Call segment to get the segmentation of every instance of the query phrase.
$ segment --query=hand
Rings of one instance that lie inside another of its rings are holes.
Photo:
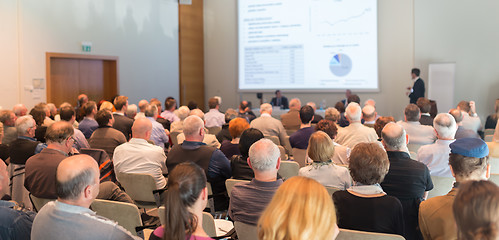
[[[413,87],[406,87],[408,88],[406,89],[410,91],[412,88]]]

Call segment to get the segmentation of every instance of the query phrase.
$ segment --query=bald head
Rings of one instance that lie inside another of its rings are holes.
[[[405,130],[402,126],[393,122],[389,122],[391,123],[386,124],[382,131],[381,135],[382,141],[387,151],[399,151],[404,150],[406,149],[407,137]]]
[[[147,100],[143,99],[139,101],[138,106],[141,112],[144,112],[146,108],[149,103]]]
[[[194,109],[190,111],[189,115],[192,116],[197,116],[204,121],[204,113],[199,109]]]
[[[186,138],[190,137],[197,136],[200,134],[200,130],[204,128],[204,124],[203,120],[199,117],[195,115],[191,115],[184,120],[183,125],[183,131]]]
[[[294,109],[299,110],[301,107],[301,103],[300,99],[296,98],[292,99],[291,99],[289,103],[289,107],[290,109]]]
[[[60,200],[67,201],[81,206],[88,207],[98,194],[99,186],[99,169],[96,161],[91,157],[84,154],[72,156],[61,161],[57,168],[56,177],[56,186],[57,194]]]
[[[358,103],[354,102],[350,102],[345,110],[345,112],[346,116],[350,122],[351,123],[356,122],[360,122],[361,118],[361,109]]]
[[[371,105],[365,105],[363,109],[362,110],[362,114],[365,121],[374,121],[376,117],[376,114],[375,107]]]
[[[13,107],[13,111],[17,117],[25,116],[26,115],[28,110],[27,109],[24,104],[18,104]]]
[[[452,109],[449,111],[449,115],[450,113],[454,118],[457,124],[458,124],[462,121],[463,117],[462,112],[460,110],[456,109]]]
[[[152,124],[150,120],[146,118],[139,118],[135,120],[132,127],[132,134],[133,138],[139,138],[148,140],[150,136],[152,129]]]

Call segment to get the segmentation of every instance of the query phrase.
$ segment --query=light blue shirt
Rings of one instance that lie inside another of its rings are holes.
[[[164,150],[165,146],[165,143],[168,143],[168,136],[166,135],[164,127],[159,123],[152,117],[146,117],[151,121],[152,125],[152,130],[150,138],[151,141],[155,141],[153,142],[158,146],[162,147]]]

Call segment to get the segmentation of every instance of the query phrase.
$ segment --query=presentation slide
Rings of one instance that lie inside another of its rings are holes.
[[[377,13],[377,0],[238,0],[238,44],[239,90],[243,91],[284,89],[295,90],[327,91],[345,89],[368,90],[378,91]]]

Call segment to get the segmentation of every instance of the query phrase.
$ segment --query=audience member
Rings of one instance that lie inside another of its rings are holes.
[[[340,165],[344,165],[348,166],[349,161],[349,157],[351,150],[350,148],[343,146],[335,142],[334,140],[337,134],[338,129],[336,124],[333,122],[329,120],[325,119],[323,119],[316,125],[315,130],[318,131],[322,131],[324,132],[333,140],[334,150],[333,156],[331,160],[336,164]]]
[[[350,89],[346,89],[345,94],[345,98],[340,101],[343,105],[345,108],[348,103],[348,99],[352,94],[351,90]]]
[[[238,146],[240,155],[236,156],[232,156],[230,160],[231,164],[232,178],[237,179],[246,180],[250,180],[254,178],[254,172],[250,167],[247,162],[249,154],[249,150],[252,144],[265,137],[264,136],[263,133],[257,129],[253,128],[249,128],[244,131],[241,135]]]
[[[86,139],[89,139],[94,131],[98,128],[99,125],[95,119],[95,115],[97,114],[97,106],[95,102],[94,101],[90,101],[86,103],[85,103],[82,108],[84,114],[84,118],[80,121],[78,128],[80,130],[81,130],[84,135]]]
[[[335,147],[330,137],[325,133],[321,131],[317,131],[310,136],[310,138],[307,150],[307,156],[314,162],[310,165],[300,168],[299,172],[299,176],[309,177],[317,181],[327,187],[331,187],[344,190],[352,186],[352,182],[348,169],[344,167],[338,166],[332,162],[331,157],[332,159],[335,149]]]
[[[170,174],[168,180],[168,191],[165,192],[166,196],[165,207],[165,224],[155,230],[148,239],[153,240],[163,239],[168,240],[172,239],[203,240],[207,240],[211,239],[204,231],[202,222],[203,216],[203,210],[205,207],[208,199],[207,180],[205,174],[201,168],[195,164],[187,162],[178,165]]]
[[[288,130],[295,131],[299,129],[301,124],[299,113],[301,106],[301,102],[298,98],[290,99],[289,110],[287,113],[280,115],[281,121],[285,129]]]
[[[130,138],[132,133],[131,132],[131,128],[133,124],[133,119],[131,119],[125,116],[125,112],[127,111],[128,107],[128,97],[124,96],[119,96],[114,99],[114,105],[116,110],[113,114],[114,122],[112,126],[114,129],[118,130],[123,133],[126,138],[127,142]]]
[[[387,195],[379,185],[383,180],[389,169],[390,162],[386,153],[377,143],[359,143],[353,149],[350,156],[350,162],[349,167],[351,176],[354,182],[353,186],[346,190],[337,191],[333,194],[333,198],[337,211],[339,221],[337,225],[341,228],[372,232],[377,232],[404,235],[404,226],[403,209],[399,200],[395,197]]]
[[[122,144],[115,149],[113,159],[114,169],[116,173],[145,173],[151,175],[155,180],[157,189],[163,189],[166,185],[166,181],[163,175],[166,171],[166,156],[163,148],[151,144],[147,142],[149,140],[153,130],[151,122],[145,118],[140,118],[135,120],[132,129],[132,137],[129,142]],[[120,180],[117,176],[118,182]],[[157,107],[153,105],[155,109]],[[147,109],[146,111],[146,117],[147,115]]]
[[[371,128],[374,128],[375,121],[377,117],[377,115],[375,107],[372,105],[365,105],[362,109],[362,118],[364,121],[364,125]]]
[[[25,105],[20,103],[21,104],[17,104],[14,106],[12,111],[15,113],[16,117],[19,117],[27,115],[28,111],[28,110]]]
[[[263,213],[258,223],[258,239],[263,240],[312,239],[335,239],[339,232],[338,226],[336,224],[336,210],[330,196],[324,187],[314,180],[308,178],[296,176],[291,178],[282,184],[276,192],[270,203]]]
[[[431,107],[431,103],[429,99],[422,97],[421,97],[417,100],[416,104],[420,110],[421,114],[419,121],[422,125],[434,126],[433,125],[433,118],[430,114]]]
[[[178,121],[171,123],[170,128],[170,132],[182,132],[183,130],[183,122],[189,115],[190,111],[188,107],[186,106],[182,106],[177,110],[178,118],[179,116],[179,121]]]
[[[47,104],[43,102],[41,102],[37,104],[36,103],[35,108],[42,108],[45,113],[45,118],[43,122],[42,126],[44,126],[48,127],[55,122],[55,121],[50,118],[50,112],[49,108]]]
[[[47,107],[49,110],[49,115],[48,117],[52,120],[56,120],[54,119],[57,114],[57,109],[54,103],[47,103]]]
[[[433,144],[420,147],[417,154],[418,158],[417,159],[428,167],[432,176],[452,177],[451,171],[448,164],[448,157],[451,149],[450,149],[449,145],[456,140],[454,138],[457,127],[456,123],[454,119],[451,114],[445,113],[440,113],[435,117],[433,125],[436,131],[438,139]]]
[[[394,123],[387,123],[382,132],[382,142],[387,153],[390,164],[389,171],[380,185],[387,194],[398,198],[402,205],[404,214],[405,230],[404,238],[409,239],[422,239],[418,224],[418,211],[420,203],[427,198],[428,191],[433,190],[433,185],[428,168],[423,163],[412,160],[407,152],[407,145],[409,138],[404,129],[401,125]]]
[[[336,109],[337,109],[340,114],[345,112],[345,104],[341,102],[337,102],[334,107]]]
[[[374,106],[372,107],[377,107],[375,106],[376,104],[375,100],[371,99],[367,99],[364,103],[364,106],[369,105]]]
[[[145,114],[144,113],[146,108],[149,104],[149,102],[145,99],[143,99],[139,101],[138,106],[138,107],[140,111],[135,115],[134,119],[140,118],[141,117],[145,117]]]
[[[340,144],[352,148],[358,143],[363,142],[377,142],[377,137],[376,133],[373,128],[365,127],[361,122],[361,109],[359,105],[355,102],[351,102],[348,106],[345,111],[347,119],[350,123],[347,127],[343,128],[338,131],[338,135],[335,140]]]
[[[34,138],[39,141],[43,143],[45,143],[45,136],[47,128],[48,127],[43,125],[46,114],[43,108],[39,107],[34,107],[34,108],[30,110],[29,115],[31,115],[35,121],[36,125],[35,134]]]
[[[150,137],[150,139],[146,139],[153,141],[155,145],[159,146],[160,147],[165,150],[167,149],[169,141],[169,139],[167,135],[168,131],[164,129],[163,125],[156,121],[157,120],[158,112],[156,105],[151,104],[146,107],[145,113],[145,117],[151,122],[152,126],[152,131]]]
[[[463,119],[460,125],[464,127],[463,128],[472,130],[476,132],[478,132],[482,127],[480,119],[476,112],[475,102],[473,101],[462,101],[457,104],[457,109],[461,111],[463,115]]]
[[[337,123],[340,118],[340,112],[335,108],[330,107],[325,110],[325,119],[328,120],[333,121],[331,122]]]
[[[241,102],[239,105],[238,117],[241,117],[247,119],[249,123],[250,122],[256,118],[256,116],[251,109],[249,105],[248,101],[241,101]]]
[[[255,128],[261,131],[266,137],[274,136],[279,137],[280,145],[284,145],[287,140],[287,134],[281,122],[271,116],[272,112],[272,107],[269,103],[265,103],[260,106],[260,117],[253,120],[250,124],[250,128]]]
[[[215,204],[215,209],[219,210],[227,208],[228,203],[227,199],[223,194],[225,191],[225,180],[231,177],[230,163],[223,153],[215,147],[208,146],[202,142],[205,135],[203,119],[195,115],[187,117],[184,121],[184,128],[185,140],[183,143],[173,146],[168,155],[167,167],[169,172],[173,170],[177,164],[188,161],[196,163],[204,170],[213,189]]]
[[[180,121],[180,119],[173,113],[176,108],[176,103],[175,99],[168,99],[168,97],[165,101],[165,111],[164,111],[160,114],[162,118],[163,118],[170,121],[172,123],[178,121]]]
[[[277,173],[281,162],[279,149],[270,139],[261,139],[253,144],[249,150],[249,157],[247,162],[253,171],[255,176],[250,182],[237,184],[233,187],[230,198],[230,203],[228,213],[233,221],[237,221],[256,226],[260,216],[271,200],[275,192],[283,182],[281,179],[277,179]]]
[[[203,127],[203,128],[205,132],[204,137],[202,140],[202,142],[209,146],[217,148],[220,148],[220,144],[217,139],[215,135],[211,134],[209,134],[207,129]],[[204,113],[199,109],[195,109],[191,110],[190,115],[193,116],[193,115],[198,116],[205,124],[204,117]],[[186,134],[182,133],[177,136],[177,142],[180,144],[184,141],[185,137],[185,135]],[[184,123],[184,130],[185,128],[185,121]]]
[[[224,114],[219,111],[220,104],[217,98],[214,97],[209,99],[208,104],[210,110],[205,114],[206,127],[221,127],[225,122],[225,118]]]
[[[9,147],[5,144],[2,143],[3,139],[4,133],[3,123],[0,122],[0,159],[1,159],[5,162],[9,157]]]
[[[421,114],[419,107],[415,104],[410,103],[405,109],[404,114],[404,121],[400,121],[396,123],[400,124],[404,128],[406,132],[409,137],[409,144],[425,145],[434,143],[437,137],[435,131],[431,126],[423,125],[419,122]]]
[[[468,129],[464,128],[461,123],[463,118],[462,112],[460,110],[456,109],[451,109],[449,112],[454,118],[458,127],[455,135],[455,139],[468,138],[480,138],[480,136],[476,133],[478,132]]]
[[[0,122],[2,122],[4,126],[4,136],[3,143],[7,145],[9,145],[12,141],[16,140],[18,136],[15,124],[17,118],[13,111],[9,110],[4,110],[0,111]]]
[[[339,126],[341,127],[345,127],[349,125],[351,123],[347,120],[346,116],[346,112],[343,111],[340,111],[340,118],[338,121]],[[349,103],[354,102],[360,105],[360,99],[358,95],[350,95],[347,99],[347,104],[345,105],[347,108]],[[346,109],[344,110],[346,111]]]
[[[492,141],[491,142],[487,142],[490,152],[490,157],[497,158],[499,158],[499,120],[498,122],[496,125],[496,126]]]
[[[496,99],[495,104],[495,113],[488,116],[486,120],[485,127],[485,129],[495,129],[495,127],[497,123],[499,116],[499,99]]]
[[[73,127],[74,133],[72,137],[74,141],[74,146],[78,151],[82,148],[90,148],[90,145],[81,131]],[[65,121],[71,124],[72,126],[76,119],[74,109],[72,106],[67,106],[60,109],[60,117],[62,121]]]
[[[487,156],[489,152],[486,144],[481,139],[466,138],[457,140],[450,145],[451,151],[448,161],[451,167],[451,171],[456,181],[452,189],[447,195],[435,197],[422,202],[419,211],[419,223],[422,235],[426,239],[457,239],[457,230],[452,211],[452,206],[457,192],[461,190],[461,183],[471,180],[485,180],[489,177],[490,169],[489,161]],[[471,194],[467,190],[466,194]]]
[[[305,105],[311,106],[314,111],[314,117],[312,121],[312,124],[316,124],[317,123],[324,118],[320,115],[316,113],[316,109],[317,110],[315,102],[309,102]]]
[[[134,120],[137,114],[137,105],[133,104],[130,105],[129,104],[125,113],[125,116],[133,120]]]
[[[491,182],[482,180],[480,181],[471,181],[464,183],[460,186],[453,205],[453,211],[458,231],[458,239],[469,240],[482,239],[493,240],[499,238],[499,187]]]
[[[224,141],[232,141],[233,137],[232,139],[229,129],[229,124],[231,120],[236,118],[238,115],[236,111],[234,109],[230,108],[225,112],[224,116],[225,120],[225,124],[221,126],[223,127],[222,128],[216,135],[216,137],[219,142],[223,144]],[[247,123],[249,123],[249,121],[245,118],[243,116],[243,119],[245,119]],[[249,124],[248,124],[248,128],[249,128]]]
[[[381,134],[382,130],[387,123],[391,122],[395,122],[394,118],[391,116],[385,116],[387,117],[382,116],[377,119],[375,123],[374,128],[376,132],[378,137],[378,141],[381,141]]]
[[[196,102],[192,100],[188,102],[188,105],[187,105],[190,110],[198,109],[198,105],[197,102]]]
[[[88,96],[85,94],[81,94],[77,97],[77,101],[75,109],[76,114],[76,118],[77,122],[81,122],[85,115],[84,111],[82,111],[83,106],[89,102]]]
[[[77,155],[63,160],[58,166],[53,178],[55,177],[58,200],[47,203],[39,212],[35,218],[32,229],[31,238],[44,240],[75,239],[142,239],[133,235],[115,222],[97,215],[88,208],[99,193],[99,169],[95,160],[87,155]]]
[[[301,122],[300,129],[294,133],[289,137],[289,141],[292,148],[307,149],[310,137],[315,131],[314,127],[311,126],[311,123],[314,118],[314,109],[310,106],[306,105],[300,108],[299,117]]]
[[[288,99],[284,96],[282,94],[280,90],[276,90],[275,93],[276,97],[273,97],[270,104],[273,106],[276,106],[281,108],[282,109],[287,109],[289,108]]]
[[[111,102],[107,101],[104,101],[100,104],[99,111],[102,110],[107,110],[111,112],[114,112],[116,110],[114,106]]]
[[[229,130],[232,140],[230,141],[224,141],[221,145],[220,149],[229,160],[233,155],[240,155],[239,147],[239,143],[241,135],[245,130],[249,128],[249,124],[246,119],[242,118],[235,118],[229,122]]]
[[[41,152],[47,145],[43,144],[35,139],[34,138],[36,126],[35,122],[30,115],[26,115],[17,119],[15,123],[16,123],[17,134],[19,137],[9,145],[9,150],[10,162],[16,164],[24,165],[28,159],[32,156]]]
[[[160,101],[156,99],[151,99],[150,104],[152,105],[156,105],[156,106],[158,110],[157,117],[156,121],[163,125],[164,129],[169,130],[171,129],[171,124],[174,123],[164,118],[160,115],[162,112],[162,106]],[[176,104],[175,105],[176,107]]]
[[[123,143],[127,142],[126,138],[123,133],[111,127],[113,126],[114,120],[113,116],[109,110],[103,109],[96,114],[95,118],[99,126],[93,133],[89,139],[89,144],[91,148],[95,148],[104,150],[112,160],[113,154],[115,148]]]

